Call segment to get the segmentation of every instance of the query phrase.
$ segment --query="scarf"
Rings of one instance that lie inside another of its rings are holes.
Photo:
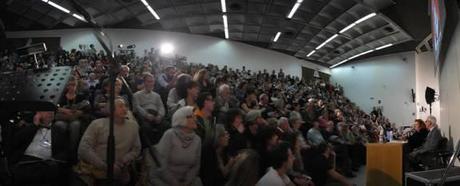
[[[194,133],[190,133],[188,134],[184,132],[179,128],[174,128],[173,131],[177,138],[181,141],[183,149],[184,148],[186,148],[190,146],[194,140]]]

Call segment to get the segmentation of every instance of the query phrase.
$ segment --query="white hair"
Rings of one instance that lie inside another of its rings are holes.
[[[284,123],[288,122],[288,118],[284,117],[280,117],[282,118],[279,118],[278,122],[278,126]]]
[[[172,127],[184,127],[187,123],[187,117],[189,117],[193,115],[193,107],[191,106],[187,106],[180,108],[173,114],[172,119]]]
[[[436,123],[437,121],[435,116],[429,115],[431,116],[428,116],[426,120],[429,121],[434,125],[438,124]]]
[[[219,86],[218,91],[219,94],[223,94],[221,93],[226,89],[230,89],[230,86],[226,84],[223,84]]]

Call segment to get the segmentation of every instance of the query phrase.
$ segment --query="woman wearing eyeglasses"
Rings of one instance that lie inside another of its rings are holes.
[[[172,117],[172,128],[167,130],[162,137],[156,148],[160,158],[161,167],[152,172],[151,180],[151,184],[156,186],[159,185],[177,186],[181,185],[194,186],[201,186],[202,184],[200,179],[198,176],[200,167],[201,151],[201,138],[193,132],[197,127],[195,120],[196,119],[193,113],[193,106],[186,106],[177,110]]]

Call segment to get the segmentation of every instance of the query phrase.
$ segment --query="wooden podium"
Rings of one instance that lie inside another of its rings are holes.
[[[367,186],[403,186],[403,147],[404,143],[400,142],[393,142],[391,143],[367,143],[367,153],[366,182]]]

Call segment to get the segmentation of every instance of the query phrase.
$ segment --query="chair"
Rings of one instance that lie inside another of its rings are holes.
[[[426,153],[424,157],[430,157],[426,159],[428,160],[423,162],[420,166],[425,170],[430,170],[434,169],[445,168],[446,167],[449,160],[449,158],[452,154],[453,153],[452,149],[448,148],[448,140],[446,137],[442,137],[438,144],[437,149]]]

